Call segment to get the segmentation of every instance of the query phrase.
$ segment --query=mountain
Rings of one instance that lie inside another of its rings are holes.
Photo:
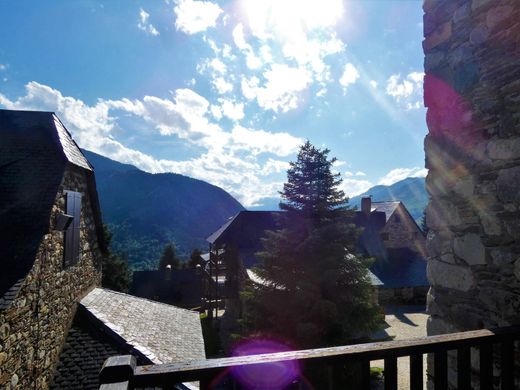
[[[234,215],[245,208],[223,189],[200,180],[173,173],[151,174],[140,170],[134,166],[117,162],[89,151],[82,150],[86,157],[94,167],[97,187],[104,222],[108,224],[113,235],[112,250],[126,253],[130,265],[135,269],[154,269],[164,247],[169,241],[174,243],[180,256],[187,258],[193,249],[198,248],[204,251],[207,247],[206,238]]]
[[[364,193],[358,196],[350,198],[349,202],[351,206],[356,206],[360,207],[361,197],[372,195],[372,201],[398,200],[402,201],[414,219],[419,223],[422,218],[424,209],[425,209],[428,202],[428,195],[425,188],[425,178],[407,178],[388,186],[382,185],[374,186]]]

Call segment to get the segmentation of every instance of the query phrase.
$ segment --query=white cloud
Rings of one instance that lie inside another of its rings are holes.
[[[155,36],[159,35],[159,31],[149,22],[149,18],[150,14],[145,11],[144,9],[140,8],[139,17],[139,21],[137,25],[138,28],[148,34]]]
[[[223,10],[215,3],[208,1],[186,0],[179,0],[177,4],[174,8],[174,12],[176,16],[175,27],[179,30],[189,34],[193,34],[204,31],[211,27],[215,27],[218,17],[222,14]]]
[[[216,77],[211,80],[212,84],[215,88],[219,94],[225,94],[231,92],[233,89],[233,84],[227,81],[222,77]]]
[[[379,180],[378,184],[385,185],[391,185],[408,177],[425,177],[427,173],[427,169],[423,168],[415,167],[413,168],[397,168],[392,170],[387,174]]]
[[[221,110],[223,115],[236,122],[244,118],[244,103],[236,103],[230,100],[224,99],[218,99],[221,104]]]
[[[6,70],[8,66],[5,64],[0,63],[0,71],[2,71]]]
[[[296,152],[298,148],[303,142],[302,138],[295,137],[287,133],[274,133],[262,130],[255,130],[236,125],[232,130],[233,145],[230,147],[233,149],[242,149],[250,151],[254,155],[261,153],[269,152],[279,156],[287,156]]]
[[[369,82],[373,89],[374,87],[374,89],[377,88],[378,84],[375,80],[370,80],[370,82]]]
[[[262,60],[255,54],[253,49],[251,45],[246,42],[244,34],[243,25],[240,23],[235,26],[232,33],[235,44],[246,56],[246,64],[249,69],[259,69],[263,64]]]
[[[26,109],[55,111],[81,147],[85,148],[122,162],[132,164],[143,170],[154,173],[165,172],[176,172],[207,181],[223,188],[228,191],[246,206],[254,205],[262,198],[275,196],[280,188],[280,183],[267,183],[261,177],[287,169],[285,163],[270,157],[263,164],[257,158],[261,153],[284,157],[296,152],[303,140],[286,133],[276,133],[236,126],[229,133],[207,119],[208,115],[218,116],[221,109],[209,103],[206,98],[189,89],[179,89],[174,92],[171,100],[148,95],[141,99],[99,100],[92,107],[77,99],[63,95],[60,91],[33,81],[27,84],[25,95],[12,100],[0,93],[0,105],[10,109]],[[159,159],[126,146],[116,139],[117,132],[123,131],[118,122],[118,113],[130,114],[164,136],[175,135],[204,149],[203,153],[190,159],[182,161]]]
[[[350,197],[356,196],[365,192],[374,185],[368,180],[349,178],[343,178],[340,188],[344,191],[347,196]]]
[[[391,75],[387,81],[386,90],[387,95],[391,96],[396,102],[401,104],[408,110],[421,108],[423,105],[422,101],[423,81],[424,74],[420,72],[411,72],[406,77],[402,78],[400,74]]]
[[[270,69],[264,72],[263,75],[266,81],[264,85],[260,87],[260,81],[256,76],[249,79],[243,78],[241,84],[243,94],[248,100],[256,99],[259,106],[265,109],[270,109],[276,112],[286,112],[297,107],[301,92],[307,88],[311,82],[311,78],[307,70],[300,68],[290,67],[285,64],[272,64]]]
[[[349,86],[355,83],[359,79],[360,75],[358,71],[352,63],[347,63],[344,68],[344,70],[342,75],[339,81],[342,86],[346,89]]]

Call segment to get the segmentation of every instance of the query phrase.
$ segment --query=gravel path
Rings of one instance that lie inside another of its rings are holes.
[[[384,330],[388,336],[393,336],[395,340],[408,339],[417,337],[426,336],[426,321],[428,316],[424,311],[424,306],[390,306],[385,309],[385,319],[390,327]],[[409,389],[409,357],[403,357],[398,359],[398,389]],[[371,361],[371,367],[377,367],[384,368],[384,360]],[[424,378],[426,379],[426,353],[423,357]],[[379,333],[374,337],[380,337],[386,335]]]

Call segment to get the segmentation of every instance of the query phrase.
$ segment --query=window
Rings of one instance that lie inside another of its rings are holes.
[[[385,241],[389,240],[389,233],[381,233],[381,237],[383,241]]]
[[[82,195],[80,193],[72,191],[65,191],[66,201],[66,214],[73,216],[73,220],[65,232],[64,243],[64,263],[65,267],[74,265],[79,259],[80,235],[80,219]]]
[[[395,223],[400,223],[401,221],[400,216],[396,215],[395,214],[394,219]]]

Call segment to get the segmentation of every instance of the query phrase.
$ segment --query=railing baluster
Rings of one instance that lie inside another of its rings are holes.
[[[480,344],[480,390],[493,390],[493,347],[491,343]]]
[[[509,338],[501,342],[501,390],[514,390],[514,340]]]
[[[423,390],[423,354],[414,354],[410,356],[410,390]]]
[[[397,390],[397,357],[389,357],[384,359],[384,390]]]
[[[446,390],[448,386],[447,385],[447,351],[438,351],[434,353],[434,390]]]
[[[360,363],[361,377],[361,389],[364,390],[370,390],[370,361],[366,360]]]
[[[457,370],[458,390],[471,390],[471,353],[469,347],[462,347],[457,350]]]

